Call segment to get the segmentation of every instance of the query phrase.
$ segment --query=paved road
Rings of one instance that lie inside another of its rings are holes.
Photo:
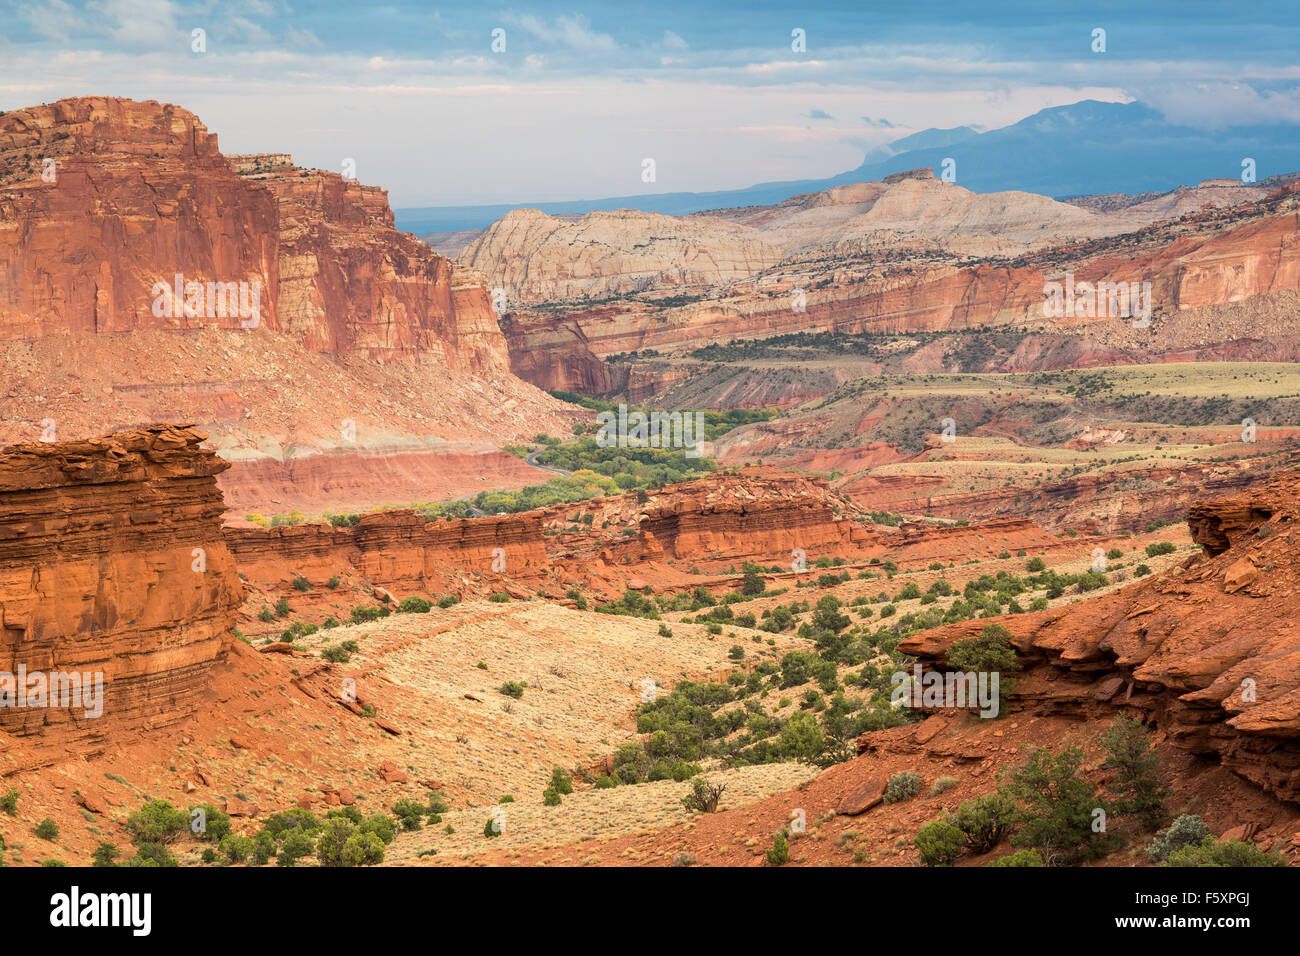
[[[540,464],[536,460],[537,456],[547,449],[541,449],[529,453],[526,459],[527,464],[533,467],[560,475],[564,477],[572,477],[573,472]]]
[[[529,453],[526,459],[528,465],[546,471],[566,477],[572,477],[573,472],[540,464],[536,461],[536,457],[545,449],[540,450]],[[488,513],[470,505],[470,511],[474,517],[486,517]],[[469,502],[477,497],[477,493],[471,493],[459,497],[453,500]]]

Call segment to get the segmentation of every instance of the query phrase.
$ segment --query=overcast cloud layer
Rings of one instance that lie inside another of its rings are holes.
[[[607,3],[428,6],[305,3],[264,0],[186,3],[170,0],[0,1],[0,110],[77,95],[104,94],[173,102],[193,110],[218,134],[225,152],[289,151],[301,165],[337,170],[345,158],[355,159],[360,180],[389,188],[394,206],[557,200],[652,192],[700,191],[827,176],[858,166],[866,150],[927,127],[1004,126],[1042,108],[1088,99],[1144,101],[1178,122],[1214,129],[1229,123],[1300,122],[1300,3],[1150,3],[1134,13],[1131,3],[1000,3],[852,4],[751,2],[743,5],[662,2],[616,11]],[[641,181],[643,159],[655,159],[656,182]],[[1105,29],[1106,52],[1092,52],[1095,29]],[[193,52],[195,29],[206,31],[206,52]],[[803,31],[805,50],[792,49],[795,30]]]

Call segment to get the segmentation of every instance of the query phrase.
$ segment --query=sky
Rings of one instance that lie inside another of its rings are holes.
[[[350,158],[361,181],[387,188],[394,207],[553,201],[634,194],[739,188],[762,182],[822,178],[857,167],[868,150],[923,128],[965,125],[986,129],[1008,125],[1040,109],[1090,99],[1145,102],[1175,121],[1212,129],[1233,123],[1300,122],[1300,2],[996,2],[876,2],[678,2],[383,4],[257,0],[182,2],[174,0],[0,0],[0,110],[78,95],[114,95],[176,103],[197,113],[227,152],[291,152],[299,165],[339,171]],[[1105,50],[1094,50],[1097,30],[1104,30]],[[646,159],[653,160],[654,181],[646,181]]]

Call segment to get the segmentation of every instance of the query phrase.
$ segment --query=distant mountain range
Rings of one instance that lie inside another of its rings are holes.
[[[1158,111],[1138,102],[1123,104],[1086,100],[1070,105],[1045,109],[1007,127],[983,132],[967,127],[922,130],[869,152],[858,168],[826,179],[765,183],[737,190],[623,196],[574,201],[396,209],[397,228],[420,235],[484,228],[514,208],[535,208],[552,215],[580,215],[591,211],[625,208],[679,215],[714,209],[776,204],[793,195],[861,181],[877,181],[892,173],[929,166],[940,175],[945,159],[953,159],[957,183],[974,192],[1018,190],[1060,198],[1096,194],[1164,191],[1210,178],[1241,178],[1244,160],[1252,159],[1259,179],[1295,169],[1300,151],[1300,126],[1294,124],[1244,125],[1209,131],[1168,122]]]

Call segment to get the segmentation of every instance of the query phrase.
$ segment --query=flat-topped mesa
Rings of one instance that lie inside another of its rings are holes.
[[[459,373],[507,372],[507,351],[485,286],[453,280],[453,264],[410,235],[397,232],[386,191],[331,172],[298,169],[288,153],[221,155],[216,138],[192,113],[174,105],[86,96],[0,115],[0,272],[9,278],[0,288],[0,341],[58,334],[221,328],[234,330],[267,329],[293,335],[314,351],[338,355],[359,353],[369,358],[426,357]],[[186,282],[209,290],[195,305]],[[215,286],[240,289],[233,299],[210,291]]]
[[[95,755],[151,729],[170,726],[191,716],[205,695],[210,669],[231,637],[243,589],[221,532],[222,501],[214,477],[229,465],[199,446],[205,436],[188,427],[161,425],[91,440],[17,445],[0,450],[0,703],[0,775],[74,753]],[[18,701],[8,676],[22,673],[52,682],[77,676],[84,693],[75,706],[55,706],[65,700]],[[97,678],[103,697],[93,699]]]
[[[997,619],[1010,630],[1025,671],[1013,697],[1018,711],[1032,714],[1065,713],[1088,719],[1109,720],[1118,709],[1142,714],[1174,743],[1190,752],[1219,760],[1227,768],[1283,799],[1300,802],[1300,624],[1295,613],[1300,581],[1300,472],[1290,471],[1244,494],[1200,504],[1189,511],[1189,526],[1209,556],[1188,560],[1179,570],[1090,600],[1046,611]],[[985,622],[964,622],[912,635],[898,649],[940,668],[951,642],[978,633]]]
[[[677,558],[727,558],[790,562],[801,549],[808,561],[879,547],[880,538],[868,527],[846,519],[853,508],[847,500],[831,491],[823,479],[774,469],[747,469],[742,474],[721,474],[666,487],[651,497],[644,507],[640,526],[641,538],[651,537],[667,553]]]
[[[225,158],[235,172],[241,176],[256,177],[274,172],[279,169],[294,166],[292,155],[285,153],[258,153],[256,154],[226,154]]]

